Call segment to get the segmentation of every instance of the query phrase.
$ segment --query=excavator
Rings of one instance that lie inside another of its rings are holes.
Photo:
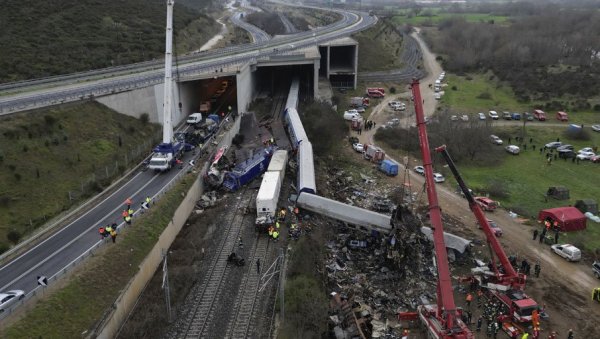
[[[418,80],[414,79],[411,85],[416,114],[417,125],[426,183],[430,220],[433,230],[433,235],[435,254],[435,261],[437,268],[438,278],[436,292],[437,304],[420,305],[416,308],[418,316],[428,332],[428,337],[439,339],[473,339],[474,335],[461,318],[462,310],[456,307],[454,297],[444,237],[444,232],[441,217],[441,211],[438,201],[435,182],[433,176],[433,169],[426,126]]]
[[[526,275],[516,271],[503,250],[481,207],[475,200],[471,191],[467,186],[459,172],[445,145],[435,148],[436,152],[440,153],[448,165],[478,222],[485,234],[490,251],[490,261],[488,265],[481,265],[472,270],[472,279],[476,279],[477,284],[486,291],[490,297],[501,302],[504,307],[504,315],[501,319],[503,323],[503,330],[513,338],[523,332],[523,324],[536,321],[533,315],[537,312],[538,306],[536,302],[525,294]]]

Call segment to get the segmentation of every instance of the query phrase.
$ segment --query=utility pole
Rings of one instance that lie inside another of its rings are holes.
[[[168,277],[167,254],[167,253],[164,249],[163,252],[163,276],[162,287],[165,291],[165,298],[168,322],[171,323],[172,321],[172,315],[170,301],[170,290]]]
[[[280,262],[280,275],[279,279],[280,283],[279,284],[280,304],[280,308],[281,312],[280,313],[281,323],[285,322],[284,321],[285,315],[284,307],[285,303],[284,293],[285,295],[285,287],[284,289],[285,281],[285,254],[284,256],[283,248],[280,248],[280,252],[279,256]]]

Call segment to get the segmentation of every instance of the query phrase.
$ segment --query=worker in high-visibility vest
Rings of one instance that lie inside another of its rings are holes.
[[[272,226],[270,226],[268,230],[268,234],[270,238],[271,237],[273,236],[273,232],[274,230]]]
[[[133,216],[134,212],[134,210],[133,209],[129,209],[128,212],[129,216]]]
[[[275,225],[276,225],[276,229],[279,230],[280,228],[280,223],[277,221]]]
[[[279,236],[279,232],[276,230],[274,230],[272,236],[274,241],[277,241]]]
[[[125,217],[125,221],[129,226],[131,223],[131,217],[128,215],[129,216]]]

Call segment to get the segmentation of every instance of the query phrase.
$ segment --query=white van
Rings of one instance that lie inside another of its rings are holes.
[[[581,251],[576,247],[572,245],[568,244],[556,244],[551,246],[551,249],[557,254],[564,258],[568,261],[579,261],[581,258]]]
[[[358,111],[354,109],[350,109],[352,110],[345,111],[343,117],[345,120],[349,120],[350,121],[354,119],[358,119],[363,117],[358,112]]]
[[[196,124],[202,121],[202,113],[193,113],[192,112],[186,121],[187,124]]]

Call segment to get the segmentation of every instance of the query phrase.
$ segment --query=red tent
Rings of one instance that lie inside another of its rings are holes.
[[[586,218],[577,208],[573,207],[559,207],[557,208],[547,209],[539,211],[538,220],[543,221],[547,219],[551,219],[552,223],[557,220],[562,232],[566,232],[573,231],[582,230],[586,228]]]

